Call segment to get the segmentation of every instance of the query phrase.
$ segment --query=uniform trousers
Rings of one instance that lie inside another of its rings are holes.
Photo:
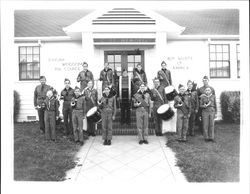
[[[148,134],[148,116],[149,118],[148,112],[144,107],[140,107],[136,109],[136,121],[138,133],[138,137],[139,141],[142,140],[147,140]]]
[[[188,123],[189,119],[188,116],[183,114],[184,113],[178,112],[177,115],[177,130],[178,138],[184,140],[186,140],[186,137],[188,129]]]
[[[209,139],[214,140],[214,125],[215,113],[216,112],[212,111],[203,110],[202,112],[203,128],[203,135],[205,139]]]
[[[191,111],[189,119],[189,123],[188,134],[190,135],[194,135],[194,129],[195,125],[196,115],[195,110],[191,110]]]
[[[102,139],[105,140],[111,140],[112,138],[112,125],[113,123],[112,119],[113,111],[110,109],[104,108],[101,114],[102,122]]]
[[[45,132],[45,119],[44,121],[45,110],[41,108],[39,109],[38,110],[39,123],[40,129],[41,131]]]
[[[71,109],[70,104],[66,104],[64,101],[63,108],[63,112],[64,124],[65,130],[67,134],[72,134],[73,132],[72,117],[72,107]]]
[[[160,107],[158,106],[154,106],[153,109],[153,113],[155,128],[155,133],[158,134],[162,134],[162,120],[158,114],[157,113],[157,109]]]
[[[55,140],[56,138],[56,118],[55,111],[50,111],[46,110],[44,114],[45,126],[45,139],[48,140]]]
[[[83,110],[73,110],[72,115],[73,126],[73,130],[74,140],[77,141],[83,142]]]

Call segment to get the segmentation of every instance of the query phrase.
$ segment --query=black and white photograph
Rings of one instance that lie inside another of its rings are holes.
[[[248,193],[250,185],[249,150],[250,146],[249,119],[249,14],[248,1],[82,1],[2,1],[1,6],[1,123],[2,183],[3,193],[23,192],[28,193],[67,193],[71,192],[110,193],[127,193],[131,192],[148,193],[156,192],[191,193],[209,193],[213,192],[240,193]]]

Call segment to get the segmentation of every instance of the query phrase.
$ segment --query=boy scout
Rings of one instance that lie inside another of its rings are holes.
[[[58,119],[59,115],[59,103],[55,96],[53,94],[52,90],[48,90],[47,92],[47,96],[45,100],[45,112],[44,116],[45,124],[45,138],[46,140],[50,140],[55,141],[56,139],[56,119]]]
[[[139,90],[140,86],[142,83],[147,84],[147,79],[146,74],[142,68],[142,67],[141,63],[138,63],[136,67],[135,69],[134,67],[133,74],[132,82],[133,84],[133,94],[134,94]]]
[[[47,91],[51,89],[51,86],[50,86],[46,84],[46,80],[45,76],[40,76],[40,82],[41,84],[37,86],[36,87],[34,91],[34,106],[36,110],[37,108],[38,113],[40,129],[40,130],[43,134],[45,131],[44,113],[44,102],[46,98]]]
[[[189,120],[191,104],[189,98],[185,92],[185,88],[184,86],[180,84],[178,87],[179,91],[179,93],[174,99],[174,107],[177,108],[177,130],[178,138],[177,140],[181,142],[185,142],[187,141],[186,137],[188,128],[188,120]]]
[[[157,77],[160,81],[161,86],[165,87],[164,88],[170,85],[172,85],[172,83],[171,72],[167,69],[167,65],[165,61],[162,61],[161,66],[162,68],[159,72],[158,70]]]
[[[215,115],[217,111],[215,95],[212,94],[212,91],[210,87],[207,87],[205,90],[205,94],[203,94],[201,95],[200,106],[202,109],[203,130],[203,134],[205,141],[214,141],[214,123]]]
[[[74,92],[75,96],[71,101],[71,105],[73,109],[72,116],[73,126],[73,130],[74,138],[75,142],[80,142],[80,145],[82,145],[84,144],[83,133],[83,119],[86,115],[85,106],[85,100],[83,96],[81,96],[80,88],[76,87],[75,88]]]
[[[110,67],[109,69],[109,65],[106,61],[104,64],[104,69],[100,72],[100,76],[99,80],[102,81],[102,92],[106,86],[112,87],[110,86],[114,84],[113,75],[113,71]]]
[[[67,135],[72,134],[73,134],[72,116],[72,108],[70,104],[72,99],[74,96],[74,91],[70,86],[70,80],[66,78],[65,78],[64,82],[65,88],[61,91],[60,100],[63,100],[63,113],[64,123],[65,131]]]
[[[83,89],[87,87],[87,85],[88,81],[93,80],[94,80],[92,72],[88,70],[88,65],[85,61],[82,66],[83,67],[83,71],[82,71],[78,74],[77,81],[78,82],[80,82],[80,88],[82,92],[83,90]]]
[[[136,121],[138,133],[139,144],[144,144],[142,143],[148,144],[148,139],[147,141],[148,135],[148,121],[150,113],[150,96],[146,88],[145,84],[142,83],[138,92],[135,94],[134,95],[133,99],[134,107],[136,107]]]
[[[193,83],[190,79],[187,83],[187,86],[188,88],[186,92],[190,100],[191,106],[189,121],[189,125],[188,132],[189,135],[194,136],[194,130],[196,115],[198,112],[199,106],[199,102],[198,98],[197,91],[193,91],[192,88],[193,90]]]
[[[112,124],[113,124],[112,120],[115,120],[116,110],[116,101],[115,96],[111,95],[109,87],[105,87],[103,92],[103,96],[100,101],[99,104],[100,109],[101,109],[102,127],[102,139],[104,140],[103,145],[111,145],[112,135]]]
[[[83,96],[85,97],[86,105],[86,112],[88,112],[92,107],[97,106],[97,101],[98,95],[97,90],[93,88],[93,82],[92,80],[88,82],[87,88],[88,89],[84,90]],[[95,136],[95,123],[92,122],[88,120],[87,123],[87,131],[88,135]]]
[[[157,110],[159,107],[167,102],[167,100],[165,96],[165,91],[163,87],[161,85],[160,87],[160,82],[158,78],[156,78],[152,81],[154,81],[154,87],[155,88],[151,89],[151,99],[153,102],[153,114],[155,126],[155,132],[156,136],[162,136],[162,121],[158,114],[157,115]]]

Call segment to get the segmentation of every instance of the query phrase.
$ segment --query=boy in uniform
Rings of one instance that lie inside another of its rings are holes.
[[[101,109],[102,127],[102,139],[104,140],[103,145],[111,145],[112,135],[112,126],[113,122],[111,121],[115,120],[116,110],[116,98],[110,93],[110,89],[109,87],[105,87],[103,92],[103,96],[100,101],[99,104],[99,108]]]
[[[82,71],[78,74],[77,81],[78,82],[80,82],[80,86],[82,92],[83,90],[83,89],[87,87],[87,83],[91,80],[94,80],[92,72],[88,70],[88,65],[85,61],[82,66],[83,67],[83,71]]]
[[[158,71],[157,76],[157,77],[160,81],[160,86],[161,84],[164,88],[168,86],[172,85],[172,83],[171,72],[167,69],[167,65],[165,61],[162,61],[161,65],[162,69]]]
[[[158,114],[157,115],[157,110],[159,107],[167,102],[167,100],[165,96],[165,92],[164,88],[160,85],[160,82],[158,78],[156,78],[152,81],[154,81],[154,87],[155,88],[151,89],[151,99],[153,102],[153,114],[155,126],[155,132],[156,136],[162,136],[162,121]]]
[[[86,112],[87,112],[92,108],[95,106],[97,106],[97,102],[98,96],[97,90],[93,88],[93,82],[92,80],[88,82],[87,89],[84,90],[83,96],[85,97],[86,105]],[[87,131],[88,135],[95,136],[95,123],[92,122],[88,120],[87,123]]]
[[[197,91],[193,91],[192,88],[193,90],[193,83],[190,79],[187,83],[187,86],[188,88],[186,92],[189,98],[191,103],[191,107],[189,121],[188,135],[194,136],[195,135],[194,131],[196,115],[198,112],[199,106],[199,102],[198,98]]]
[[[74,139],[76,143],[80,142],[80,145],[82,145],[84,144],[83,133],[83,119],[86,115],[85,100],[83,96],[81,96],[80,88],[76,86],[74,92],[75,96],[71,101],[71,105],[73,109],[72,116],[73,125],[73,129]]]
[[[72,134],[73,134],[72,116],[72,108],[70,104],[72,99],[74,96],[74,92],[73,88],[70,87],[70,80],[66,78],[65,78],[64,82],[65,88],[61,91],[60,100],[63,100],[63,113],[64,123],[65,131],[67,135]]]
[[[55,141],[56,139],[56,119],[58,119],[59,115],[59,102],[53,94],[52,90],[48,90],[47,92],[47,96],[45,100],[45,112],[44,116],[45,124],[45,138],[46,140],[50,140]]]
[[[134,94],[133,99],[134,106],[136,109],[136,121],[138,133],[139,144],[148,144],[148,139],[147,141],[148,135],[148,123],[149,115],[151,114],[150,109],[150,96],[144,83],[143,82],[140,86],[140,87],[136,94]]]
[[[40,85],[36,86],[34,93],[34,106],[36,110],[37,108],[39,120],[40,130],[43,133],[45,133],[45,128],[44,113],[45,109],[44,108],[44,104],[46,97],[47,91],[51,89],[51,86],[50,86],[46,84],[46,80],[45,76],[40,76]]]
[[[136,67],[135,69],[134,67],[133,74],[132,82],[133,84],[133,94],[135,94],[138,90],[140,87],[140,86],[142,83],[147,84],[147,79],[145,71],[142,68],[142,67],[141,63],[138,63]]]
[[[187,141],[186,137],[188,128],[188,124],[190,113],[191,105],[190,100],[186,93],[185,92],[185,88],[184,86],[180,84],[178,87],[179,91],[179,93],[174,99],[174,107],[177,108],[177,130],[178,138],[177,140],[181,142],[185,142]]]
[[[208,86],[205,90],[205,94],[202,94],[201,97],[200,102],[200,106],[202,109],[203,130],[203,134],[205,141],[214,141],[214,121],[217,110],[216,103],[215,95],[213,94],[212,93],[212,89],[209,87]]]
[[[113,76],[113,71],[110,67],[109,69],[109,65],[106,61],[104,64],[104,69],[100,72],[100,76],[99,80],[102,81],[102,92],[106,86],[107,86],[111,87],[114,83]]]

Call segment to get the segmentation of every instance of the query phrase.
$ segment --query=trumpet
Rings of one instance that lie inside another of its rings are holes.
[[[72,97],[71,106],[74,107],[75,107],[77,102],[77,99],[73,98]]]
[[[210,105],[211,103],[211,101],[207,100],[209,101],[207,101],[204,103],[206,107]]]

